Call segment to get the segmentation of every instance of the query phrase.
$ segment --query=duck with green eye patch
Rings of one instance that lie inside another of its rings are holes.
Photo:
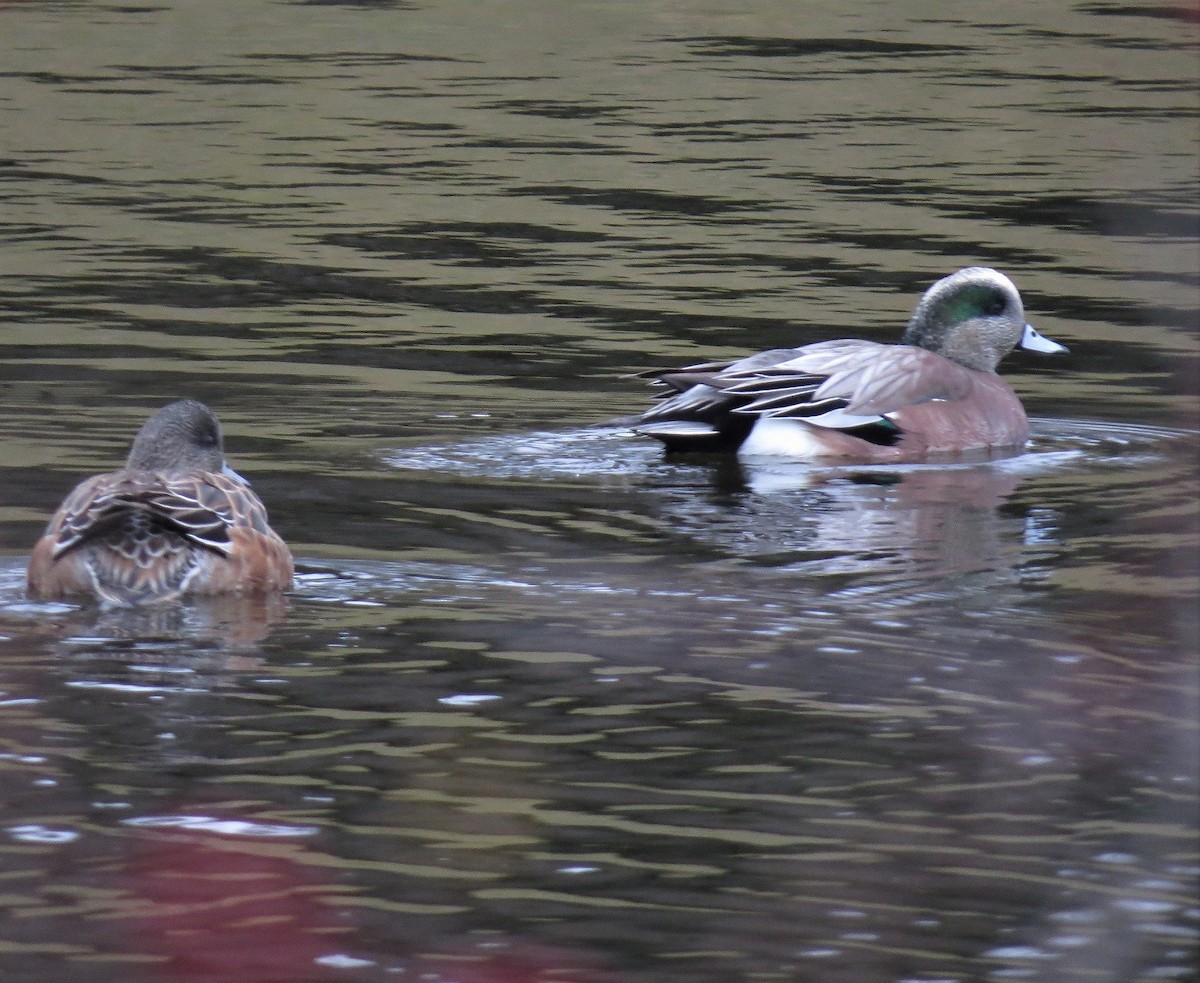
[[[1028,420],[1018,397],[995,372],[1000,360],[1018,347],[1045,354],[1066,352],[1067,348],[1042,336],[1026,322],[1022,300],[1012,281],[994,269],[971,266],[935,282],[921,298],[898,345],[859,340],[826,341],[792,349],[775,349],[732,362],[705,363],[638,374],[665,388],[664,399],[641,416],[634,432],[660,440],[668,452],[732,452],[809,460],[906,461],[989,450],[1016,451],[1029,440]]]

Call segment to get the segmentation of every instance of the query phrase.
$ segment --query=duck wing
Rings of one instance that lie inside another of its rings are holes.
[[[658,394],[660,401],[641,416],[634,427],[635,432],[662,440],[670,449],[717,450],[737,446],[748,432],[753,422],[731,415],[740,407],[751,401],[749,397],[725,391],[726,380],[730,373],[750,373],[768,368],[796,356],[798,349],[774,349],[733,361],[699,363],[677,368],[656,369],[638,373],[633,377],[648,379],[665,391]]]
[[[910,406],[935,400],[954,400],[964,397],[971,389],[970,371],[932,352],[911,346],[853,340],[818,343],[796,350],[793,358],[764,367],[731,367],[720,375],[721,392],[740,401],[732,412],[762,416],[806,419],[810,424],[844,430],[872,423]]]
[[[937,400],[956,400],[971,390],[970,371],[930,351],[906,345],[889,345],[861,340],[839,340],[813,344],[795,349],[775,349],[732,362],[714,362],[640,373],[669,391],[637,421],[634,431],[661,440],[669,450],[725,450],[738,447],[760,417],[802,420],[813,426],[850,432],[873,443],[894,444],[900,437],[903,424],[891,417],[905,407]]]
[[[241,521],[236,504],[238,485],[223,476],[204,472],[173,474],[157,472],[120,472],[98,476],[82,484],[69,496],[52,520],[48,531],[55,536],[54,559],[84,546],[100,542],[137,567],[148,567],[171,549],[204,549],[228,557],[231,548],[230,529]]]

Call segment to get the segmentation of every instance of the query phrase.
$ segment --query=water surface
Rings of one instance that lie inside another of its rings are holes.
[[[36,983],[425,980],[464,983],[1139,981],[1193,978],[1197,970],[1197,456],[1197,24],[1194,6],[1017,3],[980,15],[920,1],[825,10],[785,3],[270,2],[11,5],[0,8],[0,232],[3,236],[0,432],[0,961],[5,977]],[[893,341],[925,285],[971,262],[998,266],[1017,281],[1038,330],[1072,347],[1063,360],[1015,354],[1002,367],[1035,419],[1029,452],[996,460],[863,468],[664,458],[623,425],[651,396],[628,372],[848,335]],[[83,475],[116,466],[147,413],[181,394],[207,400],[221,416],[233,465],[252,478],[300,561],[296,590],[283,602],[227,601],[128,614],[25,600],[23,559],[56,502]]]

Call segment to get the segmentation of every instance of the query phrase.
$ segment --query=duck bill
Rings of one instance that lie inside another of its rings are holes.
[[[1046,338],[1036,331],[1030,324],[1026,324],[1018,346],[1024,349],[1046,354],[1057,354],[1066,353],[1070,350],[1065,346]]]
[[[222,468],[221,472],[224,476],[236,481],[244,485],[250,485],[249,480],[225,463]]]

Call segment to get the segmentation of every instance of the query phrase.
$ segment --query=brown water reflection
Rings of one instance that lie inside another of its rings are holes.
[[[4,8],[0,411],[0,878],[0,965],[6,978],[52,983],[426,979],[462,983],[1137,981],[1192,978],[1197,970],[1198,556],[1195,17],[1192,7],[1012,5],[983,17],[922,2],[815,9],[762,0],[720,10],[700,3],[250,3],[193,5],[7,4]],[[907,468],[803,468],[754,462],[666,460],[613,420],[641,410],[647,394],[620,375],[656,364],[854,335],[892,342],[925,283],[974,261],[1002,267],[1020,285],[1032,321],[1073,350],[1066,363],[1011,359],[1004,370],[1036,419],[1031,452],[1015,458]],[[146,411],[186,394],[220,413],[232,462],[251,478],[300,560],[297,591],[269,609],[221,603],[125,616],[23,599],[23,558],[54,505],[82,475],[115,466]]]
[[[77,751],[34,796],[41,835],[63,834],[53,880],[30,897],[32,916],[51,904],[89,927],[70,963],[84,980],[95,953],[121,953],[122,973],[151,956],[171,972],[147,979],[202,979],[261,964],[239,951],[277,945],[293,979],[386,978],[401,969],[456,978],[534,979],[558,966],[568,979],[661,978],[720,980],[741,972],[879,978],[963,977],[1049,963],[1067,979],[1187,959],[1196,686],[1189,654],[1164,646],[1163,612],[1183,612],[1167,581],[1143,584],[1141,616],[1078,609],[1071,571],[1094,566],[1085,537],[1064,532],[1080,501],[1103,503],[1111,549],[1154,540],[1143,496],[1165,505],[1193,471],[1194,439],[1142,433],[1127,453],[1063,454],[1083,430],[1017,459],[959,468],[812,475],[802,487],[700,464],[557,483],[535,475],[502,479],[433,470],[398,491],[423,518],[413,540],[443,534],[401,561],[310,561],[284,621],[249,651],[214,638],[205,622],[130,639],[74,610],[54,617],[76,633],[48,646],[35,610],[9,602],[9,683],[42,759],[15,765],[33,776],[63,757],[46,736],[65,733]],[[806,522],[785,545],[755,539],[750,529],[792,513]],[[618,436],[602,433],[586,455],[601,472]],[[465,515],[477,515],[473,558],[459,544]],[[442,490],[439,511],[419,503],[428,483]]]

